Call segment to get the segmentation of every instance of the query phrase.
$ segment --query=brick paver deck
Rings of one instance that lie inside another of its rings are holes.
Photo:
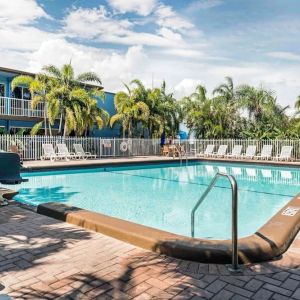
[[[243,269],[243,274],[232,276],[223,265],[203,264],[180,260],[153,253],[122,242],[98,233],[91,232],[78,227],[49,218],[21,208],[15,205],[0,208],[0,283],[0,294],[8,294],[14,299],[215,299],[233,299],[237,300],[248,299],[300,299],[300,237],[299,233],[286,255],[277,261],[249,266]]]

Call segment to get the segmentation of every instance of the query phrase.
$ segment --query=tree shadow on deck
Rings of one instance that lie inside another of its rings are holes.
[[[244,286],[249,280],[249,276],[253,276],[266,273],[271,269],[272,262],[264,263],[260,269],[258,263],[251,274],[247,271],[244,276],[231,276],[224,265],[204,264],[176,259],[148,251],[132,247],[130,251],[125,251],[120,255],[112,255],[120,250],[113,248],[113,239],[107,238],[112,247],[105,255],[113,254],[109,257],[92,253],[97,250],[89,243],[90,248],[78,249],[82,256],[93,256],[94,261],[88,271],[81,267],[72,274],[64,276],[55,283],[46,279],[42,280],[40,273],[35,276],[41,284],[29,283],[24,287],[13,287],[10,296],[25,299],[127,299],[141,294],[146,298],[152,296],[158,299],[165,298],[173,298],[180,293],[181,299],[188,299],[194,296],[210,298],[217,292],[205,289],[214,281],[221,280],[225,284],[229,283],[238,286]],[[21,209],[13,205],[7,208],[0,209],[0,220],[6,216],[8,220],[0,225],[0,255],[4,256],[6,260],[0,260],[0,279],[9,288],[6,280],[6,276],[29,272],[36,268],[45,266],[45,273],[56,258],[61,260],[63,266],[65,253],[60,256],[61,251],[74,245],[74,249],[79,245],[78,241],[90,239],[96,235],[78,227],[68,225],[59,221]],[[68,263],[76,268],[76,260],[71,259]],[[284,268],[277,268],[276,272],[284,271]],[[272,273],[265,276],[272,277]]]
[[[71,226],[66,223],[41,215],[25,209],[20,208],[17,204],[12,204],[8,206],[0,208],[0,273],[1,283],[5,284],[4,278],[9,275],[16,276],[20,273],[44,265],[46,258],[54,255],[59,256],[60,252],[68,247],[72,247],[72,244],[77,241],[87,240],[91,238],[91,233],[79,227]]]

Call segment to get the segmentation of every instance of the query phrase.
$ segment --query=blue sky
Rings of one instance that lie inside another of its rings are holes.
[[[77,72],[93,70],[101,76],[105,88],[110,91],[122,90],[122,82],[128,82],[137,77],[143,80],[146,85],[159,85],[164,78],[170,89],[179,97],[190,93],[198,83],[205,84],[209,90],[221,82],[225,76],[232,76],[236,84],[249,83],[257,86],[262,85],[277,92],[279,103],[292,106],[300,90],[300,41],[299,37],[300,27],[300,0],[179,0],[175,1],[159,0],[16,0],[0,2],[0,52],[2,66],[37,71],[45,64],[51,63],[60,65],[71,59]]]

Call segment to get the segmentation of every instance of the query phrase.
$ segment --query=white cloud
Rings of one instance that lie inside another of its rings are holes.
[[[153,10],[157,4],[157,0],[108,0],[108,2],[112,8],[116,10],[121,13],[134,12],[142,16],[146,16],[150,14]]]
[[[69,34],[75,36],[88,39],[93,38],[98,38],[101,36],[109,35],[113,35],[122,36],[126,34],[128,29],[134,25],[126,19],[113,19],[104,6],[99,6],[99,8],[85,9],[82,8],[74,9],[68,14],[64,20],[65,27],[65,31]]]
[[[44,10],[35,0],[14,0],[6,1],[2,0],[0,3],[0,24],[7,26],[11,25],[22,24],[29,24],[36,20],[36,19],[44,17],[49,19],[50,17]]]
[[[155,14],[157,18],[156,23],[161,26],[170,28],[173,30],[185,30],[193,28],[194,26],[190,21],[180,16],[173,10],[171,6],[160,4],[158,8],[156,9]]]
[[[182,80],[174,87],[175,94],[174,95],[179,98],[181,98],[185,96],[187,96],[194,92],[197,85],[198,85],[201,83],[199,79],[186,78]]]
[[[296,61],[300,61],[300,55],[289,52],[283,52],[277,51],[279,52],[270,52],[266,54],[269,56],[275,58],[286,60]]]
[[[158,29],[156,34],[147,32],[140,32],[134,31],[135,24],[126,19],[119,19],[108,12],[104,6],[100,6],[99,8],[88,9],[80,8],[74,9],[68,14],[64,20],[65,28],[64,26],[64,31],[68,36],[97,41],[109,43],[129,45],[134,45],[138,44],[159,47],[178,47],[179,41],[181,47],[187,47],[187,43],[182,39],[181,34],[175,32],[169,28],[171,26],[162,27]]]
[[[16,25],[12,27],[10,26],[3,27],[2,28],[0,24],[0,38],[1,42],[0,44],[0,48],[7,50],[8,49],[12,49],[12,50],[16,49],[20,51],[35,50],[39,48],[42,42],[55,37],[59,37],[59,34],[54,34],[46,32],[30,26],[26,26]]]
[[[135,46],[129,47],[125,53],[121,53],[110,49],[106,50],[83,46],[76,44],[70,43],[63,39],[55,39],[43,42],[40,48],[29,55],[27,55],[28,64],[27,69],[34,72],[38,71],[46,64],[53,64],[60,66],[72,59],[72,63],[77,73],[92,71],[97,73],[101,78],[106,90],[112,91],[116,91],[122,88],[122,82],[127,82],[135,78],[144,76],[140,71],[144,72],[148,61],[147,57],[142,46]]]

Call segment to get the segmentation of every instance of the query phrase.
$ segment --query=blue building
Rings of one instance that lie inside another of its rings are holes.
[[[36,109],[31,109],[31,96],[27,87],[21,86],[17,87],[13,92],[11,89],[11,82],[13,78],[19,75],[24,75],[35,76],[35,74],[23,71],[16,70],[0,67],[0,132],[6,132],[12,134],[16,134],[21,128],[25,134],[29,134],[31,129],[36,123],[41,121],[43,117],[43,105],[40,103]],[[115,114],[114,101],[114,94],[109,92],[105,92],[106,98],[104,104],[99,98],[98,103],[99,107],[104,108],[111,116]],[[92,130],[90,135],[94,136],[109,137],[119,137],[120,132],[118,127],[114,128],[106,127],[100,130],[96,129]],[[57,132],[57,124],[54,128],[54,133]]]

